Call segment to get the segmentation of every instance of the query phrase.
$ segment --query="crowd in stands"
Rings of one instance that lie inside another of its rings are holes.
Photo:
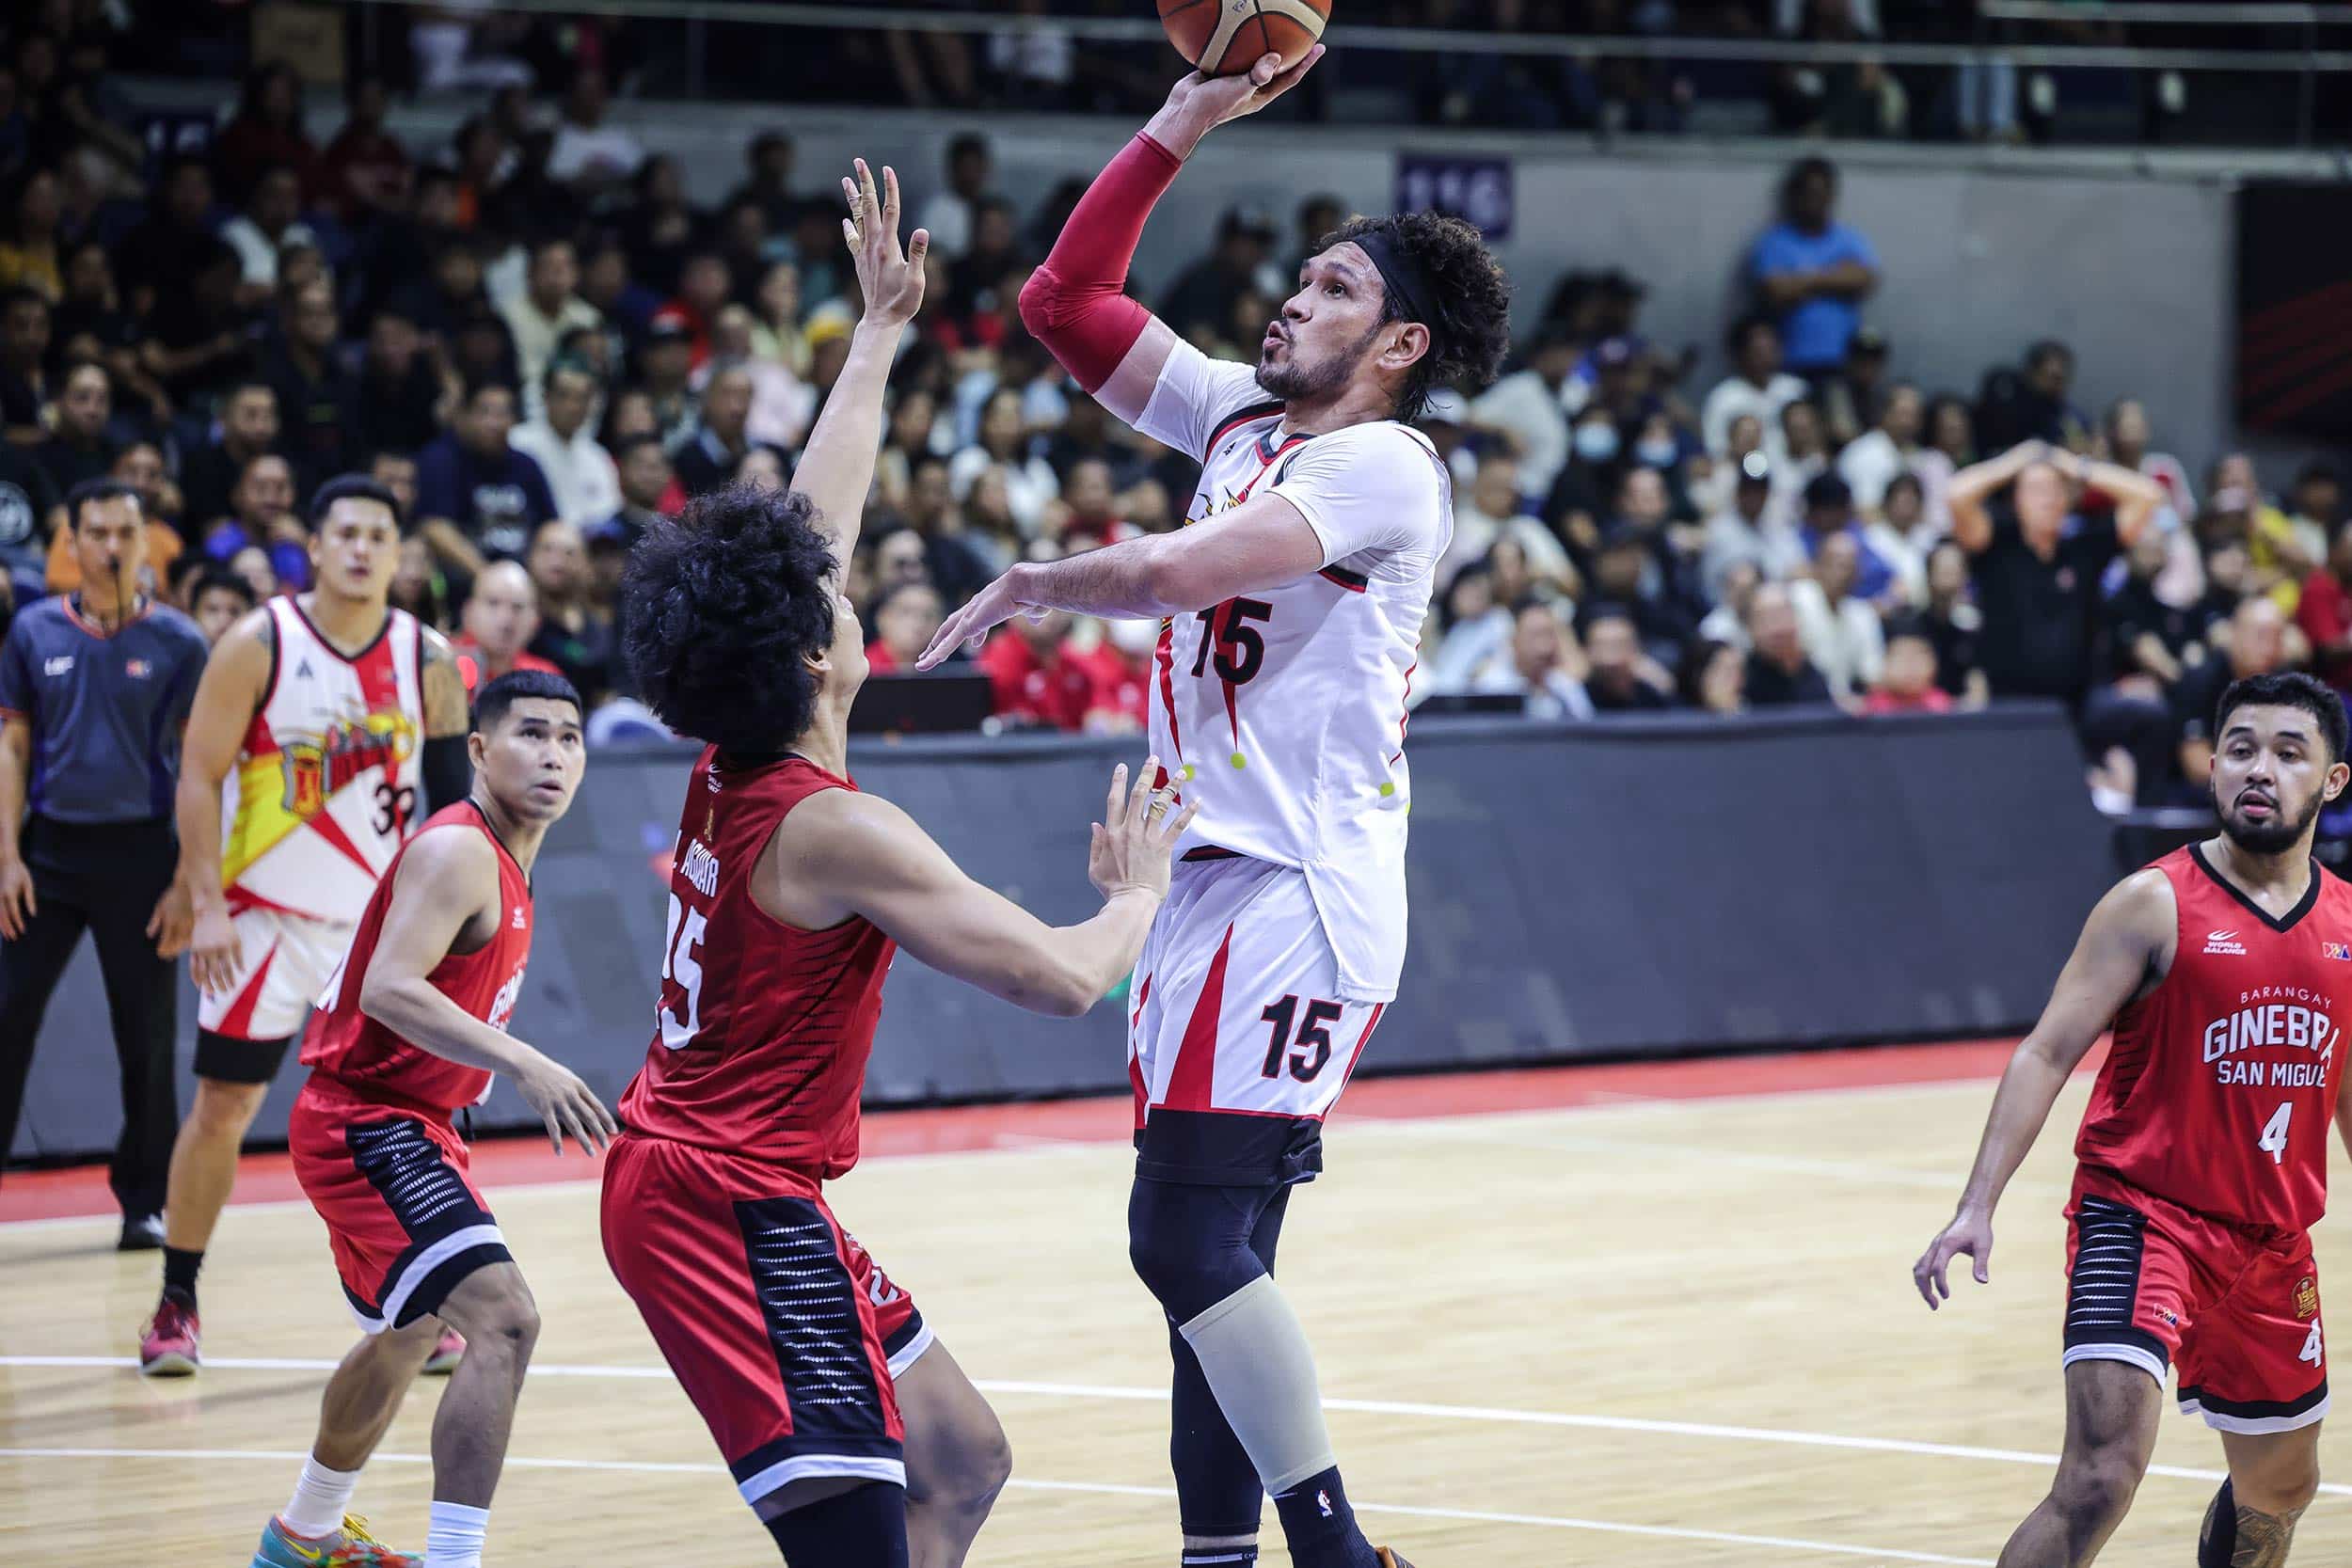
[[[74,587],[57,499],[81,479],[113,473],[146,498],[153,590],[218,632],[254,600],[305,585],[304,500],[326,476],[361,469],[389,484],[412,516],[394,599],[453,637],[473,678],[535,660],[563,671],[602,712],[596,736],[659,729],[633,702],[614,596],[625,555],[651,519],[731,481],[780,486],[841,365],[858,306],[833,198],[780,131],[752,140],[738,188],[710,211],[689,202],[677,166],[606,120],[604,74],[580,61],[554,101],[501,90],[443,146],[408,146],[387,131],[385,86],[360,78],[331,137],[314,137],[291,71],[260,66],[208,139],[152,163],[102,87],[115,35],[89,0],[45,0],[9,40],[16,95],[0,130],[0,589],[16,602]],[[1422,421],[1455,475],[1455,531],[1427,624],[1415,701],[1559,717],[1677,708],[1719,714],[1811,702],[1867,715],[1970,707],[2005,695],[2057,697],[2076,713],[2103,795],[2141,804],[2197,798],[2214,698],[2230,675],[2303,664],[2352,690],[2352,542],[2340,476],[2315,463],[2274,496],[2242,454],[2193,475],[2162,450],[2138,403],[2078,409],[2068,347],[2043,341],[1967,388],[1925,388],[1904,378],[1899,324],[1870,315],[1881,263],[1869,239],[1836,219],[1836,169],[1808,157],[1784,179],[1781,220],[1753,242],[1749,308],[1724,329],[1732,373],[1708,388],[1643,331],[1641,282],[1611,271],[1521,290],[1515,365],[1491,389],[1440,392]],[[1185,515],[1196,466],[1120,426],[1065,377],[1020,323],[1016,296],[1070,198],[1026,212],[998,194],[987,141],[965,135],[909,219],[932,232],[927,301],[895,373],[874,496],[849,582],[881,673],[905,669],[949,610],[1005,567],[1169,529]],[[1120,733],[1139,728],[1154,626],[1049,619],[1004,627],[976,657],[1004,724]],[[1249,359],[1302,255],[1345,214],[1335,199],[1309,197],[1289,224],[1240,208],[1153,304],[1179,331],[1215,353]]]

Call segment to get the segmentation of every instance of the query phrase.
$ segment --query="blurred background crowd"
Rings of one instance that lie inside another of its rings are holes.
[[[674,159],[649,153],[607,114],[616,83],[662,69],[628,45],[646,26],[411,7],[405,74],[354,75],[339,114],[312,116],[294,71],[267,61],[158,148],[119,72],[156,65],[131,11],[104,0],[30,0],[8,22],[0,111],[0,558],[12,603],[75,586],[58,498],[83,478],[119,474],[149,499],[152,588],[216,634],[258,598],[305,586],[304,500],[330,474],[370,470],[402,496],[413,519],[395,599],[455,638],[471,678],[540,659],[566,673],[600,709],[594,738],[660,731],[633,699],[613,595],[623,559],[649,519],[731,480],[781,485],[839,370],[857,309],[831,170],[800,167],[786,127],[747,137],[733,194],[697,206]],[[2053,696],[2075,713],[2094,789],[2110,805],[2199,800],[2213,702],[2230,676],[2303,665],[2352,690],[2352,552],[2342,477],[2323,461],[2264,474],[2242,453],[2190,470],[2135,401],[2078,407],[2074,353],[2059,340],[2003,345],[1973,386],[1921,386],[1905,376],[1904,323],[1872,313],[1882,265],[1871,236],[1839,221],[1837,167],[1805,156],[1779,176],[1778,214],[1740,260],[1744,300],[1722,329],[1730,375],[1703,385],[1692,354],[1645,333],[1642,277],[1580,271],[1518,300],[1517,358],[1494,388],[1437,398],[1424,422],[1454,470],[1456,518],[1412,692],[1420,705],[1556,717],[1820,704],[1871,716]],[[1196,467],[1105,417],[1027,336],[1015,299],[1092,166],[1028,208],[1001,197],[987,138],[956,139],[940,169],[905,171],[932,244],[928,298],[893,378],[884,448],[851,582],[879,673],[905,669],[946,611],[1005,567],[1178,526]],[[1114,732],[1139,728],[1155,627],[1054,618],[1008,626],[974,657],[1001,725]],[[1337,200],[1308,194],[1288,213],[1238,206],[1152,306],[1209,351],[1248,359],[1317,238],[1348,215]],[[1501,25],[1886,32],[1971,25],[1957,8],[1854,0],[1555,6],[1500,5]],[[990,37],[840,34],[838,71],[796,68],[795,80],[839,84],[880,41],[885,97],[986,104],[1024,79]],[[394,94],[448,84],[486,89],[486,105],[435,146],[404,141],[386,127]],[[1156,103],[1167,62],[1151,57],[1130,91],[1110,65],[1069,71],[1076,106]],[[1507,79],[1413,87],[1509,104],[1511,55],[1486,57]],[[1384,8],[1424,24],[1458,21],[1464,7],[1431,0]],[[1581,116],[1579,93],[1546,81],[1524,96]],[[182,67],[207,57],[201,27],[180,47]],[[2019,119],[1950,133],[2022,135]]]

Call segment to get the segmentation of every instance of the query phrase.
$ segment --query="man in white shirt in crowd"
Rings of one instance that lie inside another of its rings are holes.
[[[1465,501],[1455,505],[1454,536],[1437,567],[1436,580],[1442,585],[1465,565],[1485,558],[1497,538],[1509,537],[1520,546],[1533,577],[1550,582],[1572,596],[1578,590],[1578,575],[1562,541],[1526,510],[1522,499],[1528,492],[1524,463],[1502,452],[1490,452],[1479,459],[1474,481]]]
[[[256,181],[244,211],[222,226],[220,236],[237,252],[240,267],[239,303],[250,309],[267,302],[277,287],[279,251],[288,245],[317,245],[312,229],[300,221],[300,182],[296,171],[287,165],[266,168]]]
[[[1524,695],[1528,718],[1549,720],[1592,718],[1595,708],[1581,675],[1586,667],[1581,651],[1555,608],[1545,601],[1534,600],[1520,606],[1515,613],[1511,640],[1474,674],[1469,689],[1481,694]]]
[[[580,269],[576,249],[569,239],[542,239],[531,252],[525,289],[498,307],[514,339],[524,392],[526,417],[536,417],[546,370],[564,334],[578,328],[600,328],[602,314],[579,294]]]
[[[576,71],[564,100],[548,162],[548,176],[563,184],[597,189],[629,179],[644,158],[644,149],[628,132],[602,124],[609,99],[609,86],[601,69],[584,66]]]
[[[1711,389],[1703,404],[1701,425],[1706,451],[1719,459],[1725,456],[1731,422],[1742,414],[1755,414],[1763,428],[1765,455],[1777,467],[1788,457],[1782,436],[1781,412],[1788,404],[1805,396],[1808,388],[1802,379],[1782,370],[1782,343],[1778,327],[1769,316],[1750,315],[1734,324],[1725,344],[1733,361],[1734,372]]]
[[[1826,680],[1834,699],[1844,705],[1859,699],[1882,675],[1885,657],[1883,626],[1874,607],[1854,595],[1861,562],[1861,545],[1851,531],[1827,534],[1819,545],[1811,576],[1795,578],[1788,587],[1806,657]]]
[[[1708,520],[1701,562],[1703,583],[1710,598],[1721,600],[1724,581],[1735,565],[1744,562],[1754,565],[1765,578],[1783,578],[1804,564],[1805,550],[1785,499],[1774,484],[1772,471],[1762,451],[1752,451],[1740,460],[1735,478],[1729,505]]]
[[[593,416],[602,392],[601,383],[580,362],[557,358],[546,368],[540,391],[540,415],[514,428],[508,444],[534,459],[545,473],[559,517],[582,525],[611,516],[621,503],[620,483],[614,460],[594,437]]]
[[[948,149],[946,162],[947,188],[932,193],[916,214],[917,226],[929,230],[931,252],[952,260],[960,259],[970,249],[977,203],[988,190],[993,165],[986,140],[976,133],[955,136]]]
[[[1569,417],[1582,404],[1584,388],[1569,380],[1578,357],[1578,346],[1563,326],[1549,325],[1533,346],[1524,367],[1502,379],[1470,404],[1470,420],[1475,429],[1502,436],[1518,458],[1520,494],[1532,498],[1547,497],[1570,453]]]
[[[1919,442],[1924,421],[1924,401],[1917,387],[1909,383],[1898,383],[1889,389],[1877,425],[1850,443],[1838,456],[1837,468],[1851,491],[1855,509],[1866,520],[1879,517],[1887,487],[1897,476],[1907,471],[1920,451]]]

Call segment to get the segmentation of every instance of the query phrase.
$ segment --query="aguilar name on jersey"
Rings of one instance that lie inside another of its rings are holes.
[[[337,652],[290,596],[266,602],[275,636],[271,685],[246,733],[236,769],[234,794],[224,793],[224,880],[230,910],[261,906],[336,925],[355,921],[407,832],[416,805],[421,719],[421,632],[406,611],[390,610],[382,632],[356,657]]]
[[[2352,887],[2313,864],[2310,892],[2285,918],[2273,917],[2223,880],[2195,845],[2154,862],[2172,886],[2178,911],[2177,953],[2162,983],[2117,1015],[2111,1050],[2100,1072],[2075,1148],[2081,1162],[2185,1208],[2242,1226],[2284,1232],[2307,1230],[2324,1212],[2328,1150],[2339,1092],[2344,1031],[2352,1022]]]
[[[1325,546],[1321,571],[1164,623],[1149,681],[1151,739],[1181,797],[1199,812],[1179,851],[1205,844],[1302,869],[1349,1000],[1384,1001],[1395,994],[1406,942],[1405,849],[1411,784],[1405,758],[1406,704],[1437,563],[1453,537],[1451,478],[1427,437],[1397,421],[1371,421],[1320,436],[1281,435],[1282,408],[1258,386],[1252,366],[1212,359],[1178,342],[1136,428],[1202,461],[1201,482],[1186,512],[1185,526],[1214,528],[1220,515],[1259,494],[1277,494],[1297,507]]]

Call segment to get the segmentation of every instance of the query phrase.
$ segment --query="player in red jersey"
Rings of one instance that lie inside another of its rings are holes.
[[[2199,1568],[2277,1568],[2318,1484],[2317,1434],[2329,1400],[2311,1228],[2324,1212],[2328,1123],[2352,1146],[2352,1106],[2340,1101],[2334,1060],[2352,1015],[2352,890],[2311,858],[2316,816],[2351,780],[2344,706],[2331,689],[2303,674],[2242,679],[2221,697],[2210,785],[2222,832],[2161,859],[2121,882],[2095,908],[2040,1021],[2005,1070],[1958,1213],[1915,1265],[1915,1281],[1931,1307],[1950,1296],[1946,1271],[1963,1253],[1987,1281],[1993,1211],[2072,1071],[2112,1021],[2114,1037],[2075,1143],[2078,1168],[2068,1211],[2070,1297],[2063,1337],[2068,1431],[2051,1492],[2007,1543],[2000,1568],[2089,1564],[2124,1515],[2153,1449],[2166,1365],[2177,1363],[2179,1405],[2219,1432],[2229,1473],[2205,1517]]]
[[[868,668],[858,621],[842,587],[879,446],[882,388],[903,329],[922,300],[924,231],[900,254],[897,180],[886,168],[880,192],[863,162],[846,188],[856,218],[848,226],[866,313],[787,493],[739,485],[700,499],[639,542],[627,571],[631,660],[649,702],[673,727],[707,743],[688,782],[674,858],[661,988],[646,1065],[627,1092],[604,1184],[603,1232],[609,1260],[791,1568],[948,1568],[961,1562],[1010,1466],[996,1418],[913,1306],[834,1220],[820,1187],[857,1160],[860,1096],[884,979],[896,947],[1028,1009],[1073,1017],[1092,1006],[1134,962],[1168,884],[1171,844],[1185,823],[1144,772],[1131,792],[1120,768],[1088,867],[1105,902],[1090,920],[1054,929],[965,876],[908,816],[847,781],[846,717]]]
[[[446,1323],[469,1341],[437,1409],[433,1430],[434,1497],[423,1568],[479,1568],[486,1516],[539,1321],[532,1295],[468,1172],[468,1150],[452,1125],[453,1113],[486,1096],[493,1072],[503,1072],[544,1120],[560,1154],[566,1136],[585,1149],[600,1148],[617,1128],[574,1073],[504,1032],[521,988],[532,935],[532,865],[548,828],[566,812],[585,768],[580,698],[563,676],[516,671],[488,683],[477,700],[468,741],[475,779],[468,798],[435,814],[397,852],[367,904],[347,955],[320,1001],[300,1054],[312,1072],[293,1108],[288,1135],[296,1176],[325,1223],[346,1300],[365,1334],[328,1381],[317,1438],[290,1504],[266,1526],[252,1568],[332,1568],[370,1563],[412,1568],[420,1560],[385,1550],[343,1513],[363,1467]]]

